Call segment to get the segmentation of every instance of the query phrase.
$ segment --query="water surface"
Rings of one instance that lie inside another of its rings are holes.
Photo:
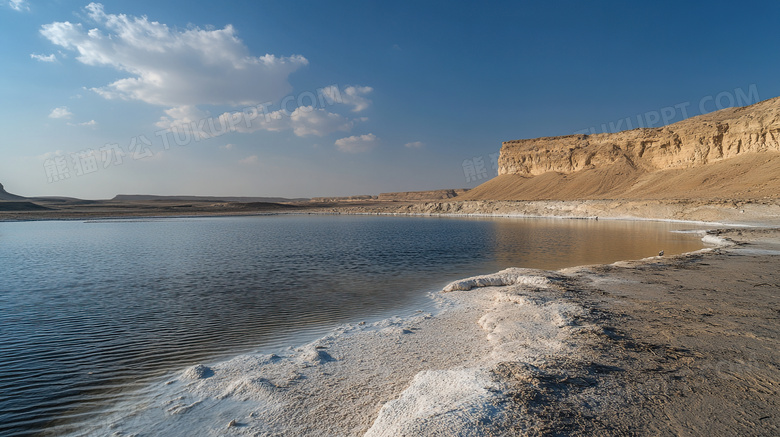
[[[697,249],[702,246],[697,236],[669,231],[692,228],[691,224],[541,219],[478,219],[403,217],[286,215],[278,216],[175,219],[0,223],[0,435],[28,435],[76,432],[100,410],[105,409],[153,379],[199,362],[218,360],[242,352],[293,345],[342,323],[407,313],[427,304],[426,292],[436,290],[452,280],[514,266],[550,269],[652,256],[664,249],[668,255]]]

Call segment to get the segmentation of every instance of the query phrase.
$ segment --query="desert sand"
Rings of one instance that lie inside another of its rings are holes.
[[[320,339],[276,354],[243,355],[224,362],[198,364],[149,387],[141,401],[123,408],[123,414],[97,419],[93,431],[101,435],[271,435],[418,436],[589,435],[780,436],[780,176],[780,98],[743,108],[731,108],[656,129],[639,129],[613,134],[587,135],[508,141],[502,145],[498,177],[469,191],[455,190],[273,202],[245,202],[198,198],[121,198],[108,201],[18,197],[0,189],[0,220],[79,219],[100,217],[293,213],[404,214],[548,217],[576,219],[645,219],[698,221],[718,224],[721,229],[701,234],[709,247],[695,253],[549,271],[513,269],[454,282],[432,296],[435,308],[422,308],[416,315],[342,326]]]

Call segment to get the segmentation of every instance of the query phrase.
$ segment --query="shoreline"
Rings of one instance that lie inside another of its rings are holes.
[[[443,432],[453,435],[472,435],[478,422],[480,435],[539,434],[563,430],[570,435],[693,434],[720,432],[705,408],[729,401],[738,415],[760,415],[749,424],[728,422],[723,425],[732,432],[766,436],[780,431],[780,418],[764,411],[777,411],[779,380],[777,322],[768,321],[780,311],[776,295],[763,295],[764,314],[748,326],[748,334],[765,323],[770,331],[769,348],[744,360],[724,361],[724,357],[678,344],[662,322],[644,330],[632,329],[631,323],[649,323],[646,310],[696,284],[689,272],[713,270],[713,262],[722,267],[703,276],[727,281],[737,273],[732,256],[750,257],[765,265],[761,273],[774,275],[776,255],[780,253],[780,230],[742,227],[708,232],[736,239],[734,247],[708,248],[680,255],[545,271],[518,268],[509,284],[435,295],[443,309],[440,315],[422,314],[405,319],[386,319],[370,325],[345,325],[309,344],[290,349],[287,355],[245,355],[211,366],[193,366],[167,382],[155,400],[154,410],[168,412],[154,419],[137,415],[129,423],[158,423],[162,418],[166,428],[153,430],[174,434],[192,432],[214,435],[270,435],[281,431],[298,436],[322,431],[345,435],[404,435]],[[537,325],[513,326],[519,315],[532,318],[547,313],[547,321],[558,318],[558,323],[548,324],[546,347],[530,344],[539,338],[520,337]],[[750,390],[757,380],[765,393],[745,407],[727,394]],[[748,373],[761,370],[766,374],[749,382],[724,376],[723,369],[741,368]],[[675,320],[684,327],[692,325],[685,315],[696,307],[681,312]],[[721,307],[729,307],[729,292],[712,290],[722,298]],[[747,245],[757,245],[756,254],[738,254]],[[124,436],[122,424],[110,421],[109,428]],[[643,302],[652,281],[655,301]],[[657,278],[678,282],[674,291]],[[502,270],[486,283],[501,283]],[[425,393],[433,389],[444,396],[432,398]],[[728,341],[725,331],[713,344]],[[714,391],[710,380],[724,386]],[[563,309],[549,307],[561,304],[571,305]],[[298,419],[288,429],[285,421]],[[695,397],[703,390],[713,394]],[[696,398],[696,410],[688,404]]]
[[[306,202],[287,204],[257,204],[198,202],[173,202],[159,203],[95,201],[87,205],[76,204],[50,205],[53,209],[42,211],[0,211],[0,222],[63,220],[104,220],[120,218],[182,218],[292,214],[425,215],[446,216],[556,218],[578,219],[659,220],[730,225],[780,225],[780,199],[723,199],[695,200],[689,199],[599,200],[560,201],[556,200],[512,201],[459,201],[454,198],[449,200],[421,202],[407,201],[314,203]]]
[[[129,215],[107,216],[89,216],[15,219],[0,218],[0,223],[15,223],[61,221],[82,221],[86,223],[108,221],[132,221],[205,218],[277,216],[288,215],[335,215],[417,217],[486,218],[550,219],[559,220],[590,220],[625,221],[674,223],[720,227],[737,227],[741,228],[762,227],[770,227],[774,225],[767,223],[748,223],[709,221],[698,220],[625,216],[606,217],[602,216],[569,216],[547,215],[535,215],[516,213],[432,213],[410,212],[364,212],[342,211],[302,211],[298,212],[241,213],[227,213],[184,215],[177,214],[165,215]]]
[[[619,435],[777,435],[780,430],[780,418],[777,414],[780,391],[779,345],[780,279],[776,267],[780,251],[780,232],[777,228],[724,229],[717,232],[733,241],[734,245],[705,251],[697,251],[663,260],[646,259],[599,266],[584,266],[562,270],[598,293],[585,294],[583,303],[609,323],[602,328],[607,339],[605,351],[619,356],[613,362],[621,364],[607,371],[613,381],[610,387],[577,396],[591,399],[594,394],[619,394],[618,404],[596,410],[609,419],[596,428],[600,433]],[[593,357],[604,353],[594,350]]]

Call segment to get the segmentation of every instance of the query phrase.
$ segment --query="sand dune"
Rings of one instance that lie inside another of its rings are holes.
[[[780,193],[780,152],[767,152],[758,154],[746,154],[704,166],[684,169],[673,169],[650,172],[638,169],[624,162],[602,167],[590,168],[570,173],[549,172],[536,176],[527,176],[516,174],[501,175],[458,197],[458,200],[572,200],[599,199],[738,199],[777,198]]]

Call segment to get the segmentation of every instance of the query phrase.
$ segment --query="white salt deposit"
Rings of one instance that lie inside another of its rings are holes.
[[[508,404],[501,382],[490,373],[499,362],[519,361],[538,366],[555,357],[577,352],[572,334],[583,327],[576,324],[581,308],[539,291],[551,288],[560,277],[549,272],[527,269],[507,269],[498,273],[455,281],[434,298],[442,309],[435,315],[423,312],[408,318],[393,317],[374,323],[344,325],[313,342],[277,355],[243,355],[215,365],[196,365],[155,388],[155,394],[120,417],[108,418],[109,429],[96,429],[95,434],[131,435],[135,434],[176,436],[269,435],[409,436],[426,435],[466,436],[500,434],[512,418],[503,406]],[[489,287],[466,292],[477,287]]]
[[[418,373],[400,397],[385,404],[381,409],[371,428],[366,432],[365,437],[388,437],[441,435],[442,436],[485,436],[485,422],[494,426],[505,422],[506,418],[501,407],[501,394],[497,383],[492,380],[488,371],[481,368],[448,370],[429,370]]]
[[[718,236],[709,234],[705,234],[701,239],[705,244],[714,245],[712,246],[723,247],[733,245],[733,242],[725,238]]]
[[[550,280],[547,276],[528,274],[531,272],[539,272],[537,270],[518,268],[508,268],[497,273],[486,275],[476,276],[452,282],[445,287],[443,291],[448,292],[458,290],[469,290],[479,287],[516,285],[525,285],[540,288],[545,288],[549,286]]]
[[[213,375],[213,371],[209,367],[199,364],[189,368],[185,370],[182,376],[184,379],[194,380],[206,378]]]
[[[578,316],[583,315],[583,311],[579,306],[559,300],[546,301],[542,299],[533,299],[517,294],[517,290],[497,289],[492,296],[496,305],[479,319],[478,323],[487,334],[486,338],[492,346],[491,356],[497,361],[520,360],[530,362],[534,361],[535,357],[558,353],[567,347],[567,342],[573,332],[579,329],[574,323]]]
[[[325,363],[330,361],[334,361],[334,359],[328,352],[313,345],[307,345],[306,347],[301,349],[299,356],[302,362],[314,364],[316,365]]]
[[[538,277],[528,277],[532,280],[513,279],[514,286],[485,290],[485,301],[495,304],[478,320],[478,325],[483,329],[491,349],[474,367],[440,370],[428,370],[418,373],[400,397],[384,405],[366,436],[376,437],[433,435],[452,436],[476,436],[489,435],[504,428],[508,418],[502,406],[507,405],[501,383],[491,378],[489,371],[498,362],[522,360],[529,363],[540,364],[551,356],[574,350],[568,343],[572,333],[578,329],[572,326],[572,320],[584,312],[580,307],[564,302],[530,298],[521,293],[548,282],[533,280]]]

